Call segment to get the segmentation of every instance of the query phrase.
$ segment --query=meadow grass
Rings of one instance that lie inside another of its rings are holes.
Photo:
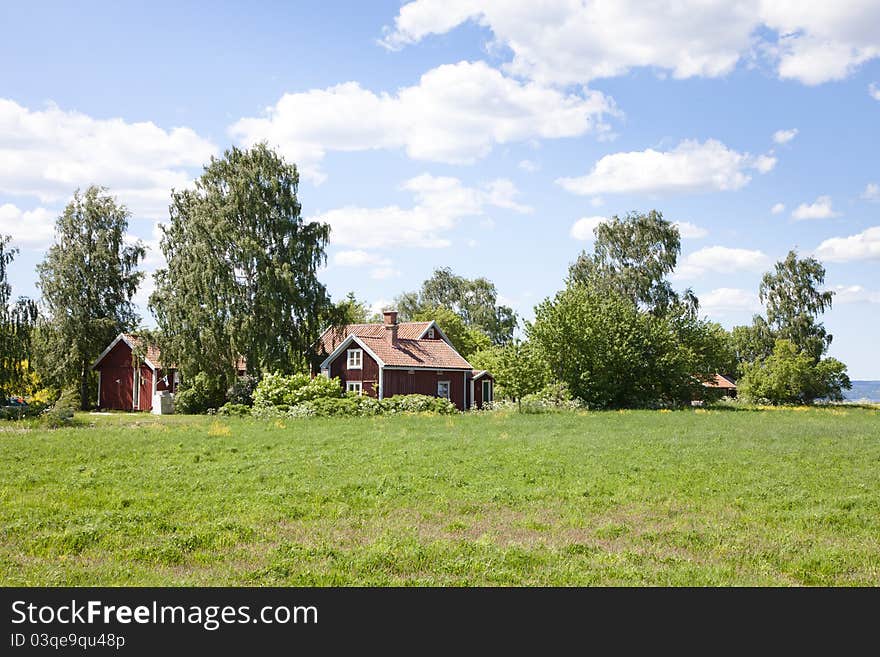
[[[813,409],[578,412],[542,415],[493,414],[273,420],[121,414],[77,416],[86,426],[55,430],[22,430],[4,423],[0,436],[0,584],[9,585],[880,585],[880,410],[838,407]]]

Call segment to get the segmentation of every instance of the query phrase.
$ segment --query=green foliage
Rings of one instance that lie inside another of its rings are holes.
[[[495,346],[477,352],[470,357],[470,361],[477,370],[488,370],[495,379],[495,399],[508,398],[517,401],[527,395],[539,392],[552,378],[549,366],[543,355],[533,342],[515,340],[505,345]]]
[[[319,399],[334,398],[340,398],[343,394],[341,385],[338,378],[329,379],[323,376],[312,377],[304,372],[288,376],[277,372],[264,375],[256,387],[253,397],[254,408],[280,407],[287,408]]]
[[[178,364],[185,380],[203,371],[224,390],[233,383],[238,357],[244,355],[250,375],[267,371],[296,372],[305,368],[308,349],[315,342],[330,303],[324,286],[317,278],[317,270],[326,260],[325,250],[330,230],[327,224],[304,222],[297,194],[298,170],[262,143],[248,150],[230,149],[219,159],[212,159],[191,190],[173,191],[169,225],[163,227],[161,247],[168,266],[156,272],[156,290],[149,300],[163,334],[163,357]]]
[[[576,410],[582,408],[583,404],[572,396],[566,384],[557,382],[548,384],[538,391],[523,396],[518,405],[518,410],[523,413],[530,414],[535,414]]]
[[[363,417],[409,413],[422,413],[448,415],[459,413],[457,407],[448,399],[416,394],[408,395],[398,395],[381,400],[348,392],[344,397],[334,398],[317,398],[290,407],[285,414],[291,417]],[[262,415],[258,410],[257,415]]]
[[[763,317],[756,315],[751,326],[737,326],[732,329],[731,336],[731,344],[737,363],[736,371],[738,375],[744,374],[744,365],[764,359],[772,354],[775,343],[775,338],[772,330]]]
[[[74,412],[82,405],[79,396],[79,392],[74,388],[65,389],[56,402],[51,406],[47,408],[40,414],[39,423],[43,426],[53,429],[75,425],[75,417]]]
[[[641,311],[628,297],[612,290],[572,286],[537,306],[535,322],[527,327],[530,340],[536,344],[556,379],[567,384],[573,395],[592,407],[645,407],[673,405],[688,401],[701,391],[700,379],[707,380],[717,371],[725,357],[722,347],[726,343],[715,326],[697,319],[688,312],[660,316]]]
[[[120,332],[133,329],[139,320],[132,301],[143,275],[137,269],[146,252],[142,243],[126,244],[126,237],[130,213],[101,187],[90,186],[83,195],[78,190],[55,224],[56,240],[37,269],[47,320],[41,327],[38,354],[40,376],[45,383],[59,389],[78,385],[82,408],[87,408],[94,388],[90,365]]]
[[[747,401],[775,404],[808,404],[819,398],[826,398],[836,402],[843,399],[842,390],[851,388],[845,365],[836,359],[830,358],[814,363],[812,356],[789,340],[777,339],[772,354],[765,359],[744,365],[744,375],[738,383],[738,394]]]
[[[412,321],[429,321],[434,320],[453,345],[456,350],[466,359],[475,352],[491,346],[491,339],[480,327],[468,326],[460,316],[445,306],[439,306],[433,308],[420,310],[412,317]]]
[[[227,402],[217,410],[217,415],[236,417],[244,417],[250,415],[252,410],[251,405],[231,402]]]
[[[684,303],[691,312],[696,312],[697,301],[689,289],[682,298],[673,290],[666,278],[675,268],[680,250],[680,235],[677,227],[664,219],[661,212],[652,209],[649,213],[630,212],[623,219],[616,215],[596,227],[593,253],[583,252],[569,270],[568,284],[574,286],[579,285],[618,294],[631,300],[635,304],[656,314],[665,314],[670,308]]]
[[[215,409],[223,405],[224,391],[216,386],[216,382],[205,373],[200,373],[191,379],[183,379],[179,390],[175,393],[174,400],[175,412],[185,414],[204,414],[210,409]]]
[[[790,251],[785,260],[776,263],[774,272],[768,272],[763,276],[759,291],[761,302],[767,305],[767,322],[777,338],[788,340],[811,357],[814,363],[818,362],[831,343],[832,337],[816,318],[832,305],[833,292],[821,289],[824,284],[825,270],[819,261],[813,258],[798,259],[796,251]]]
[[[497,303],[497,291],[494,284],[486,278],[469,279],[456,275],[448,268],[438,268],[423,284],[419,292],[404,293],[394,300],[401,320],[410,321],[418,316],[426,317],[438,308],[448,309],[460,317],[465,327],[477,331],[469,340],[480,339],[479,333],[485,334],[493,344],[502,344],[511,340],[517,323],[516,315],[511,308]],[[480,346],[471,344],[470,348],[480,348]],[[448,333],[446,327],[440,324],[444,331]]]
[[[257,377],[246,375],[235,378],[236,379],[226,392],[226,398],[227,402],[238,405],[243,405],[248,407],[253,405],[253,396],[259,381]]]
[[[36,304],[29,299],[20,298],[13,303],[11,299],[12,290],[7,278],[7,269],[17,253],[17,249],[8,248],[11,238],[0,234],[0,399],[4,399],[11,394],[22,394],[31,377],[29,362],[32,332],[37,316]]]

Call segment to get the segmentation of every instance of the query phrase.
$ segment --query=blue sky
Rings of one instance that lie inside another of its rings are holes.
[[[504,300],[528,320],[536,303],[561,288],[568,264],[586,247],[596,223],[614,214],[656,208],[683,227],[683,251],[674,284],[696,289],[705,314],[727,326],[750,321],[761,274],[792,247],[827,264],[827,287],[839,291],[824,323],[835,336],[830,353],[848,363],[852,378],[880,378],[880,351],[875,347],[880,307],[880,2],[712,2],[640,3],[419,0],[415,2],[213,3],[3,3],[0,14],[5,36],[0,42],[0,232],[12,234],[21,251],[10,273],[17,293],[36,296],[34,268],[52,237],[52,222],[77,187],[103,183],[132,210],[131,233],[153,247],[145,268],[160,266],[156,225],[165,219],[170,188],[187,186],[207,159],[228,147],[266,140],[300,167],[304,216],[329,222],[333,229],[324,279],[335,298],[351,290],[361,299],[377,306],[418,285],[437,266],[494,280]]]

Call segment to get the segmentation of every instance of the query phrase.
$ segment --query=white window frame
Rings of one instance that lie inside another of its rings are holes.
[[[139,401],[141,381],[140,366],[138,365],[133,372],[133,410],[139,410]]]
[[[358,348],[356,349],[347,349],[347,369],[351,370],[356,369],[362,369],[363,365],[363,349]]]
[[[363,396],[363,386],[361,381],[348,381],[346,384],[346,392],[357,392],[358,396]]]
[[[442,398],[451,399],[451,382],[448,380],[437,381],[437,397]],[[446,394],[443,396],[440,391],[442,385],[446,385]]]

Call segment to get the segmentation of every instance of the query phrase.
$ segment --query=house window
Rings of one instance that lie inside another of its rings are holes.
[[[492,394],[492,388],[491,381],[486,380],[482,382],[482,395],[484,403],[493,401]]]
[[[438,381],[437,386],[437,397],[449,399],[450,397],[450,381]]]
[[[362,349],[349,349],[347,352],[347,369],[362,369]]]
[[[427,335],[428,339],[434,339],[435,337],[435,330],[436,329],[433,328],[429,329]]]
[[[358,381],[349,381],[346,385],[346,392],[353,392],[360,396],[362,395],[362,382]]]

